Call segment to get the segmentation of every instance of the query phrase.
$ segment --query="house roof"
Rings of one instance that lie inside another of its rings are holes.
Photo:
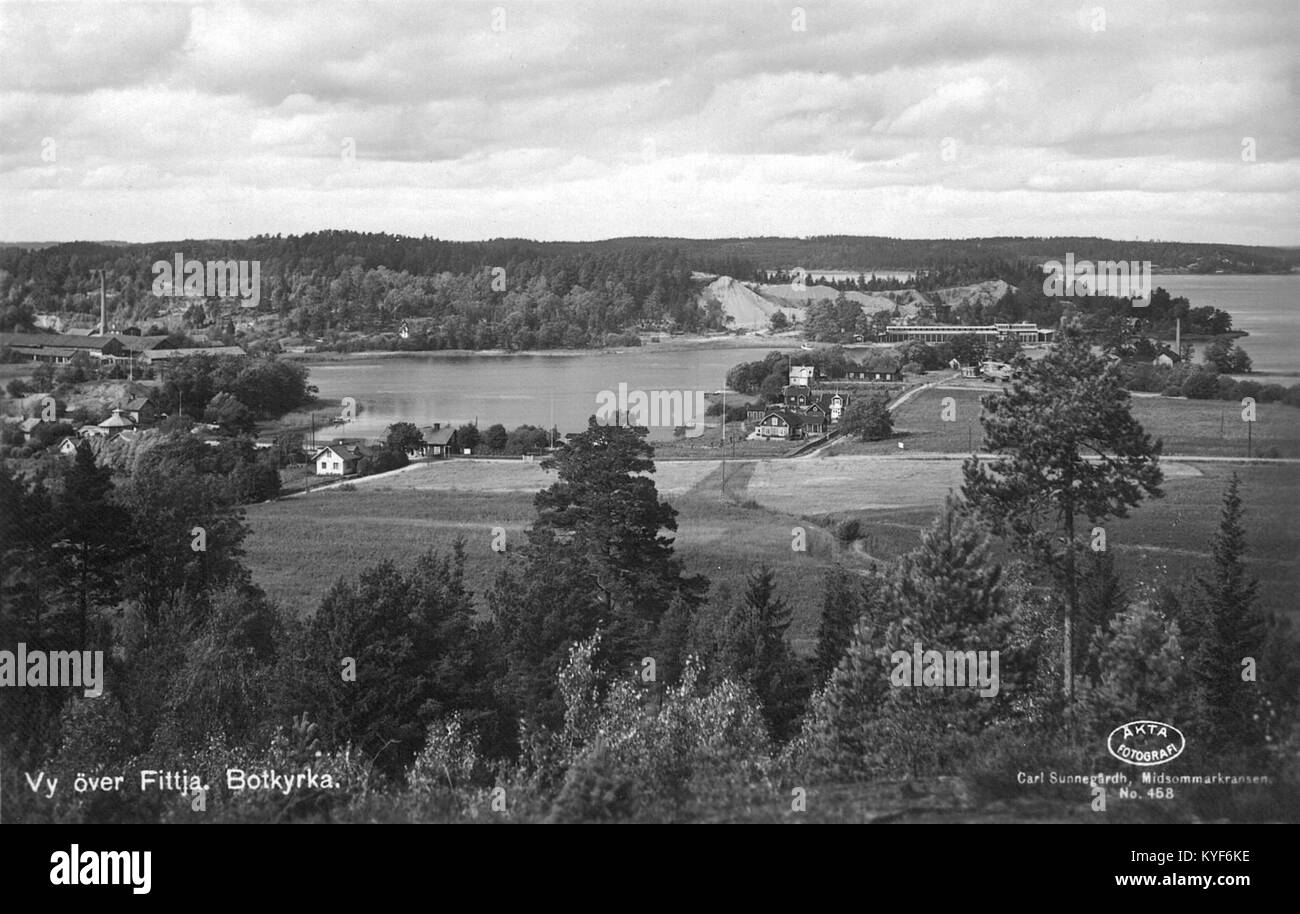
[[[426,444],[435,445],[449,445],[456,434],[456,429],[447,427],[435,430],[430,427],[422,430],[423,438]]]
[[[122,409],[114,409],[111,416],[98,424],[99,428],[135,428],[135,422],[128,417],[123,415]]]
[[[354,447],[341,445],[327,445],[318,448],[312,455],[311,459],[314,463],[320,456],[326,452],[330,452],[346,461],[359,459],[359,455]]]
[[[0,333],[0,346],[26,346],[46,348],[53,347],[93,350],[103,349],[109,343],[114,341],[114,337],[102,336],[82,336],[66,334],[4,333]]]
[[[116,339],[128,350],[139,353],[156,349],[168,338],[165,336],[139,336],[124,334],[109,334],[106,338]]]
[[[313,463],[324,451],[329,451],[345,460],[354,460],[375,455],[383,448],[364,444],[334,444],[320,447],[312,456]]]
[[[790,425],[798,425],[803,424],[804,420],[803,416],[798,413],[787,410],[778,409],[776,410],[768,410],[764,415],[764,421],[771,416],[776,416],[780,418]]]
[[[138,397],[127,402],[123,408],[125,410],[139,410],[144,408],[149,405],[153,405],[153,401],[148,397]]]
[[[71,357],[81,350],[72,347],[36,346],[17,345],[9,348],[14,352],[26,355],[39,355],[59,357]]]

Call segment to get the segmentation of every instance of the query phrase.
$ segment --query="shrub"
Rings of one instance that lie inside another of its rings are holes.
[[[858,518],[850,518],[837,523],[835,530],[835,536],[840,543],[846,546],[854,542],[862,537],[861,523]]]
[[[1203,370],[1192,373],[1183,384],[1181,391],[1182,395],[1190,399],[1212,399],[1218,395],[1218,375],[1212,371]]]

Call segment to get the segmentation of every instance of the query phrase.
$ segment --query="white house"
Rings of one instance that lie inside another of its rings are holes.
[[[312,461],[315,466],[315,474],[319,476],[333,475],[337,477],[355,473],[359,456],[352,447],[341,446],[327,446],[320,448],[313,454]]]
[[[816,379],[816,370],[815,366],[801,366],[791,365],[789,369],[789,386],[802,386],[811,387]]]
[[[1170,368],[1183,360],[1181,356],[1167,347],[1164,347],[1152,362],[1153,365]]]

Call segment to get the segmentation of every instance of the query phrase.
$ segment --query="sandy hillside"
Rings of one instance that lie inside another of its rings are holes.
[[[723,276],[712,282],[702,293],[705,300],[716,300],[721,304],[726,314],[733,319],[731,326],[736,329],[758,330],[768,328],[772,314],[782,310],[791,321],[802,320],[802,313],[798,308],[784,306],[760,296],[748,286],[730,277]]]
[[[855,292],[845,292],[847,298],[861,305],[864,311],[869,314],[884,310],[891,311],[897,306],[902,317],[914,316],[918,305],[924,301],[919,294],[910,289],[899,292],[869,293]],[[758,290],[764,297],[777,301],[798,302],[802,304],[821,299],[835,300],[839,294],[838,290],[829,286],[809,284],[798,290],[788,283],[759,285]]]
[[[986,307],[991,307],[1014,288],[1002,280],[992,280],[976,284],[936,290],[933,294],[945,305],[954,306],[965,304]]]

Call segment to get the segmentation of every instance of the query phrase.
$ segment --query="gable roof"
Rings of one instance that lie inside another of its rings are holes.
[[[0,346],[25,346],[45,348],[54,347],[73,349],[100,350],[116,340],[111,336],[77,336],[66,334],[4,333],[0,333]]]
[[[361,456],[353,446],[337,445],[326,445],[319,448],[313,453],[311,458],[312,462],[316,462],[323,453],[329,452],[345,461],[356,460]]]
[[[436,430],[431,427],[422,430],[423,439],[426,444],[435,445],[449,445],[457,433],[455,428],[446,427]]]
[[[137,397],[127,402],[122,408],[125,410],[140,410],[149,405],[154,405],[152,399],[147,397]]]
[[[802,425],[804,421],[803,416],[797,412],[781,409],[768,410],[764,415],[763,421],[772,416],[776,416],[781,419],[787,424],[792,426],[797,425]]]

